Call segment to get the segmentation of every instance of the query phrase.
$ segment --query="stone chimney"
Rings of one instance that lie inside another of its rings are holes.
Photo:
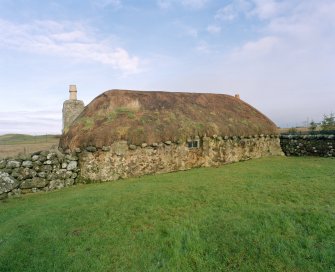
[[[240,99],[240,95],[239,94],[235,94],[235,98]]]
[[[77,100],[77,89],[76,85],[69,85],[70,100]]]
[[[63,133],[66,133],[71,125],[74,121],[81,113],[84,109],[84,102],[80,100],[77,100],[77,89],[76,85],[69,85],[69,91],[70,95],[69,100],[64,101],[62,113],[63,113]]]

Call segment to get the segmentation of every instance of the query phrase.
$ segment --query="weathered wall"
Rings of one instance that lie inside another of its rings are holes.
[[[277,155],[283,155],[280,145],[278,136],[270,136],[256,135],[248,138],[240,137],[224,137],[216,136],[197,139],[200,143],[200,148],[189,148],[188,143],[182,142],[176,143],[169,141],[148,145],[144,143],[139,146],[129,144],[125,141],[118,141],[110,146],[99,149],[92,146],[88,147],[84,150],[76,149],[74,154],[70,154],[68,150],[64,153],[57,150],[37,152],[15,158],[0,160],[0,199],[26,193],[58,189],[69,186],[82,181],[105,181],[156,173],[163,173],[200,167],[214,166],[266,156]]]
[[[18,158],[12,159],[6,159],[0,160],[0,199],[3,199],[9,196],[12,196],[30,192],[47,191],[69,186],[74,184],[78,175],[79,170],[78,165],[78,157],[71,155],[65,155],[57,151],[43,151],[41,152],[37,152],[30,155],[19,156]]]
[[[247,138],[229,137],[204,137],[201,141],[201,148],[188,149],[187,143],[173,143],[170,141],[148,145],[144,143],[140,146],[128,145],[126,141],[119,141],[110,146],[99,149],[95,147],[89,147],[79,154],[79,162],[81,170],[80,176],[84,179],[99,181],[116,180],[121,178],[125,178],[155,173],[162,173],[188,169],[198,167],[216,166],[224,164],[272,155],[283,155],[278,136],[265,136],[261,135]]]
[[[288,156],[314,156],[331,157],[335,157],[335,135],[282,135],[280,138],[281,146],[284,153]]]
[[[73,122],[81,113],[84,109],[84,105],[83,101],[79,100],[66,100],[63,104],[63,133],[67,131],[69,127]]]

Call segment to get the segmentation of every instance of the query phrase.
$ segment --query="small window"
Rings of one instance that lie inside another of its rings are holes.
[[[200,146],[200,141],[198,140],[191,140],[189,141],[188,142],[188,148],[199,148]]]

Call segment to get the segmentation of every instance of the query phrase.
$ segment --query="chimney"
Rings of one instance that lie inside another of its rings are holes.
[[[70,96],[69,100],[64,101],[62,113],[63,113],[63,133],[66,133],[73,122],[80,114],[84,109],[84,105],[83,101],[79,100],[77,100],[77,90],[76,85],[69,85],[69,90]]]
[[[240,95],[239,94],[235,94],[235,98],[240,99]]]
[[[69,85],[70,99],[71,100],[77,100],[77,90],[76,85]]]

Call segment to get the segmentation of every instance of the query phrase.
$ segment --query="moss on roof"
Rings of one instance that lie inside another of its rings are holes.
[[[239,99],[232,96],[221,94],[173,92],[160,92],[117,90],[110,90],[96,97],[84,110],[62,137],[59,145],[64,148],[86,147],[92,145],[99,147],[112,144],[115,140],[125,140],[133,144],[161,142],[169,140],[175,141],[180,140],[185,141],[188,137],[199,136],[211,136],[215,134],[225,136],[246,136],[258,134],[277,134],[277,128],[273,122],[253,107]]]

